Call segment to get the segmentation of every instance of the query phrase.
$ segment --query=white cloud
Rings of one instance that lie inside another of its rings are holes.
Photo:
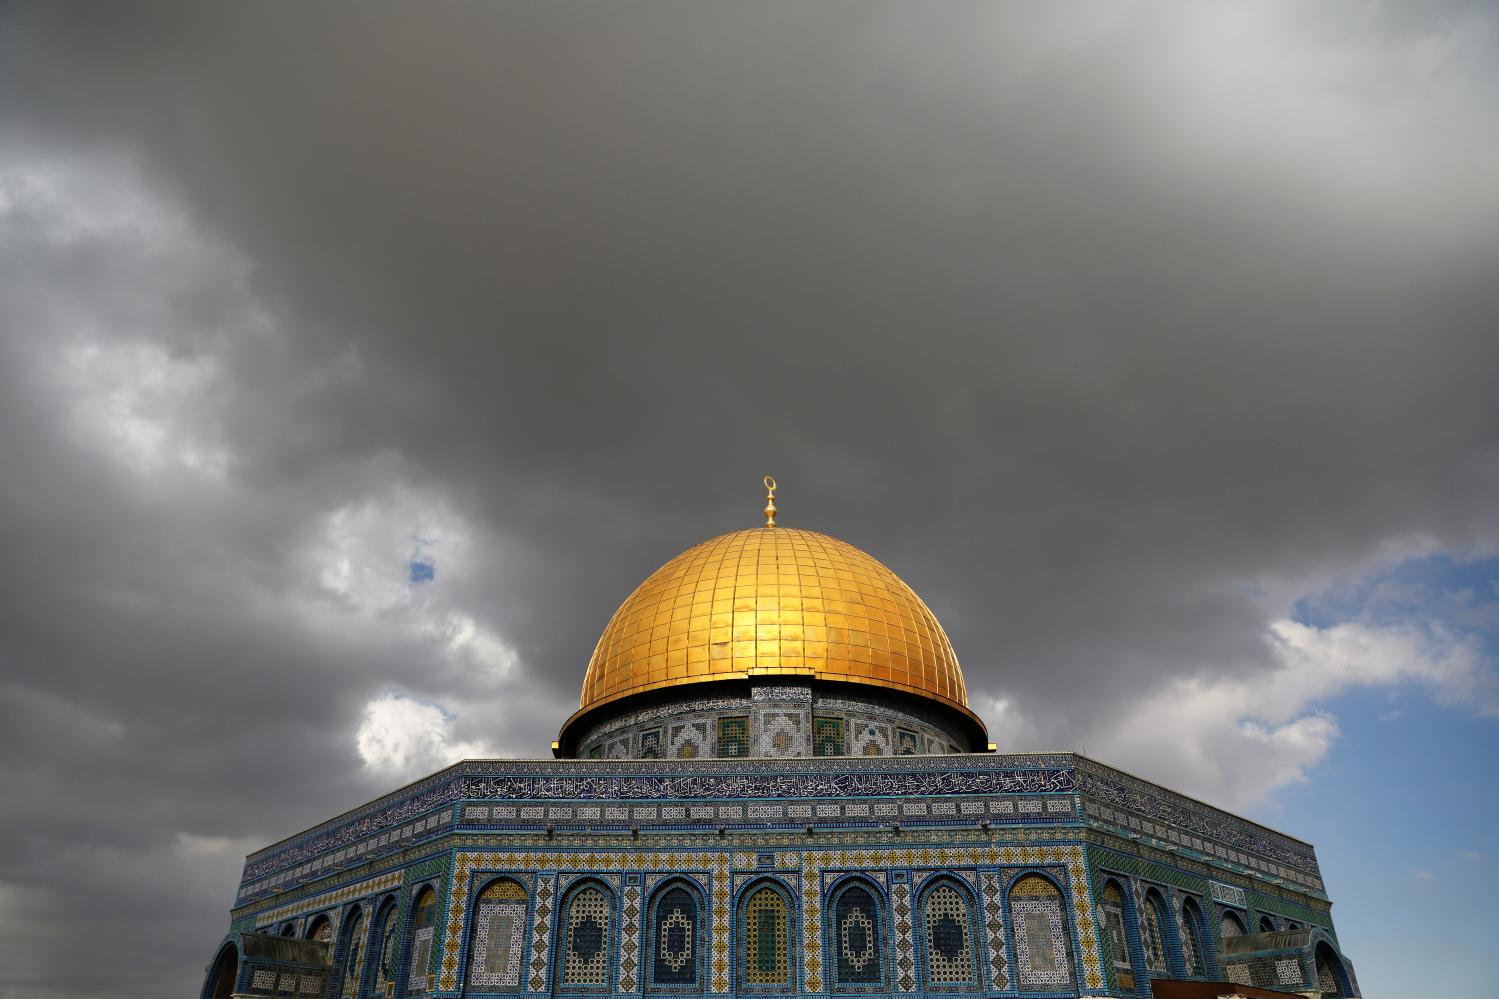
[[[1486,65],[1491,44],[1488,19],[1469,12],[1425,31],[1381,34],[1379,45],[1367,45],[1370,34],[1309,31],[1292,4],[1189,6],[1160,22],[1159,88],[1150,93],[1157,126],[1136,154],[1164,173],[1184,166],[1217,179],[1242,177],[1245,184],[1262,184],[1278,177],[1318,196],[1318,208],[1362,225],[1401,226],[1407,241],[1450,240],[1454,233],[1483,233],[1499,200],[1481,178],[1499,162],[1499,148],[1492,135],[1464,144],[1462,114],[1476,95],[1469,70]],[[1430,149],[1461,146],[1468,153],[1457,162],[1431,157]],[[1418,200],[1390,196],[1413,188],[1429,193]]]
[[[1410,683],[1424,685],[1441,704],[1466,704],[1484,713],[1495,713],[1494,680],[1470,642],[1455,639],[1439,627],[1381,626],[1350,622],[1322,629],[1282,619],[1271,624],[1267,636],[1275,655],[1274,668],[1249,674],[1211,679],[1177,678],[1131,705],[1123,705],[1102,725],[1067,746],[1225,807],[1242,809],[1262,802],[1278,788],[1303,781],[1341,735],[1337,720],[1317,706],[1338,695],[1358,687],[1395,687]],[[1035,728],[1016,715],[1007,702],[994,702],[995,734],[1004,738],[1006,748],[1035,743]]]
[[[154,193],[137,166],[105,157],[93,162],[22,154],[0,157],[0,227],[29,270],[8,291],[19,305],[10,335],[36,345],[36,375],[62,402],[65,426],[76,445],[98,451],[133,472],[148,476],[176,470],[222,480],[234,458],[221,430],[223,407],[233,393],[224,374],[230,342],[269,329],[269,321],[247,284],[248,263],[240,254],[194,230],[182,212]],[[78,274],[78,286],[60,295],[45,279],[70,270]]]
[[[439,620],[426,623],[426,633],[439,640],[445,653],[460,663],[479,670],[493,680],[501,680],[511,675],[520,660],[513,647],[480,622],[465,614],[453,612],[447,614]]]
[[[1339,731],[1331,715],[1312,713],[1276,725],[1255,717],[1260,684],[1228,681],[1175,680],[1159,691],[1111,717],[1109,726],[1089,737],[1088,751],[1106,761],[1230,808],[1241,808],[1261,800],[1277,787],[1303,779],[1306,768],[1321,760]]]
[[[87,341],[63,350],[54,367],[63,394],[70,400],[75,440],[95,444],[135,471],[149,474],[174,466],[222,479],[228,468],[231,456],[221,441],[215,439],[201,415],[205,403],[218,388],[219,366],[210,356],[175,356],[159,343],[148,341]]]
[[[452,737],[453,718],[442,706],[424,703],[396,694],[387,694],[367,703],[363,720],[356,733],[356,746],[366,768],[391,776],[413,776],[435,770],[461,759],[496,755],[483,741],[454,741]]]
[[[1013,702],[1005,698],[990,698],[986,709],[981,712],[986,721],[991,741],[995,742],[1001,752],[1009,752],[1025,750],[1039,750],[1047,747],[1036,725],[1024,714],[1016,710]],[[1064,748],[1083,750],[1084,744]],[[1060,749],[1065,747],[1057,746],[1052,748]]]
[[[374,621],[393,630],[397,637],[429,648],[434,658],[493,684],[513,676],[520,662],[514,647],[462,604],[464,586],[480,556],[467,520],[433,492],[399,486],[335,509],[325,517],[320,535],[305,555],[309,574],[315,573],[319,591],[335,598],[340,620],[346,613]],[[326,611],[326,606],[309,606],[311,613]]]
[[[86,159],[69,156],[48,156],[34,149],[7,147],[0,172],[0,214],[13,212],[34,219],[44,219],[50,237],[58,243],[71,244],[126,235],[153,245],[181,238],[189,227],[184,213],[165,199],[151,196],[135,164],[107,155]]]
[[[373,615],[422,602],[422,595],[410,578],[413,560],[434,571],[434,581],[463,570],[469,551],[469,533],[466,523],[438,496],[399,486],[376,496],[344,504],[325,516],[321,537],[310,554],[318,569],[318,584],[327,592],[341,598],[355,613]]]
[[[1273,687],[1264,692],[1267,717],[1290,717],[1311,701],[1328,697],[1356,687],[1390,687],[1413,682],[1427,688],[1438,703],[1448,706],[1466,705],[1485,715],[1499,716],[1499,683],[1472,638],[1455,635],[1438,623],[1379,625],[1352,622],[1321,629],[1283,619],[1271,627],[1272,640],[1283,666]]]

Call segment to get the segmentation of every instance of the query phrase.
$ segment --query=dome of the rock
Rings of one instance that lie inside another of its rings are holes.
[[[766,527],[728,533],[688,549],[648,576],[609,620],[585,672],[581,703],[545,759],[463,761],[248,855],[228,927],[207,969],[199,999],[609,999],[773,999],[777,997],[975,999],[991,996],[1144,999],[1154,996],[1359,996],[1357,981],[1337,939],[1317,858],[1311,845],[1074,753],[999,752],[970,708],[956,656],[936,617],[911,588],[869,554],[824,534],[775,526],[774,482],[767,477]]]
[[[970,711],[963,676],[951,644],[933,613],[906,583],[867,552],[825,534],[783,527],[760,527],[721,535],[688,549],[653,572],[621,605],[602,632],[583,681],[580,709],[564,728],[603,705],[650,691],[721,681],[783,677],[871,686],[935,701],[980,725]]]

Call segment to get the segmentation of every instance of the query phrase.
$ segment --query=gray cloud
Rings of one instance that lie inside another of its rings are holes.
[[[538,756],[575,700],[583,666],[611,610],[652,567],[699,539],[755,522],[760,473],[781,478],[783,521],[843,536],[883,559],[925,595],[949,629],[976,697],[1008,705],[996,728],[1050,746],[1106,743],[1109,718],[1187,678],[1251,690],[1282,665],[1268,629],[1296,597],[1411,551],[1495,549],[1499,383],[1494,19],[1479,7],[1039,6],[506,5],[502,7],[14,6],[0,18],[0,505],[0,749],[0,925],[0,993],[23,996],[151,995],[193,987],[223,925],[240,853],[386,790],[399,779],[362,761],[355,736],[370,702],[392,692],[454,712],[447,743]],[[128,922],[152,945],[73,959],[80,908],[102,924]],[[405,586],[402,560],[426,538],[433,583]]]

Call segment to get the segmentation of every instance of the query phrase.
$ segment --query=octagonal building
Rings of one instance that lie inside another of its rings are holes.
[[[201,999],[247,996],[352,999],[375,997],[885,996],[1358,996],[1352,965],[1340,947],[1312,846],[1075,753],[996,753],[969,701],[958,659],[940,623],[911,587],[869,554],[825,534],[776,526],[770,503],[766,526],[724,534],[685,551],[648,576],[607,623],[586,671],[579,710],[563,723],[550,760],[467,760],[249,855],[224,937],[207,966]]]

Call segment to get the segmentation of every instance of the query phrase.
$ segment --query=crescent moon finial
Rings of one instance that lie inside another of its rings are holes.
[[[774,496],[777,486],[776,480],[770,475],[765,475],[762,480],[767,490],[766,506],[763,511],[766,517],[766,527],[771,528],[776,527],[775,520],[777,509],[774,500]]]

